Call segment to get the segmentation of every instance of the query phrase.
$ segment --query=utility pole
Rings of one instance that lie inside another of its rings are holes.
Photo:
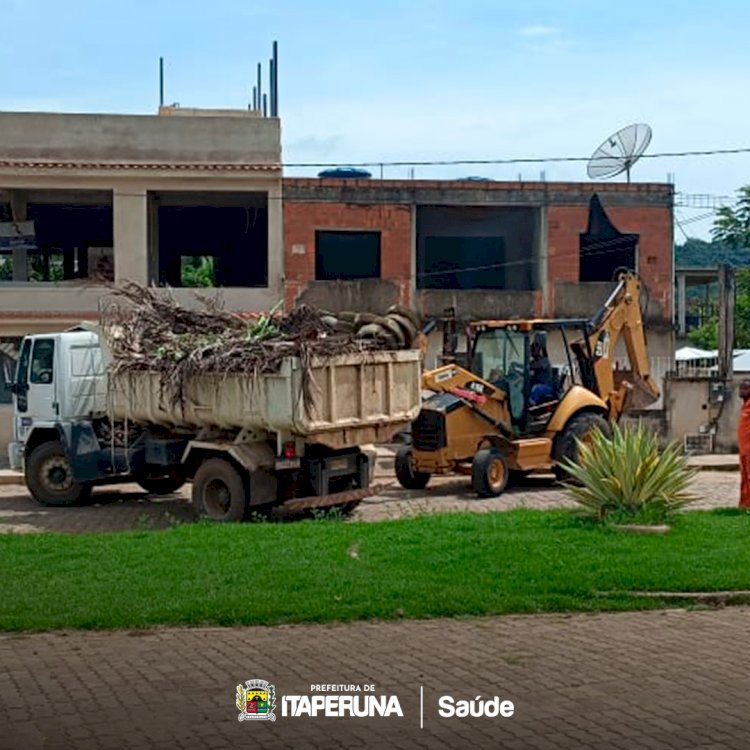
[[[726,383],[732,380],[733,374],[734,326],[735,296],[735,280],[734,269],[727,264],[722,264],[719,268],[719,313],[718,336],[718,374],[720,379]]]

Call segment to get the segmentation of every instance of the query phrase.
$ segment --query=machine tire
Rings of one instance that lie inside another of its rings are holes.
[[[505,457],[495,448],[480,449],[475,455],[472,464],[472,489],[482,498],[496,497],[502,494],[507,486],[510,474]]]
[[[197,511],[211,520],[221,523],[237,522],[243,520],[247,512],[245,483],[241,474],[229,461],[219,458],[212,458],[203,462],[198,469],[193,480],[192,489],[192,500]]]
[[[151,475],[138,477],[136,481],[147,493],[157,495],[166,495],[171,494],[179,490],[185,484],[186,478],[179,473],[168,473],[161,476],[155,476]]]
[[[398,450],[395,457],[395,471],[396,477],[401,485],[406,489],[413,490],[420,490],[425,488],[429,482],[431,477],[430,473],[418,472],[414,471],[412,457],[412,449],[410,445],[402,445]]]
[[[90,484],[78,482],[73,478],[69,460],[63,444],[58,441],[42,443],[32,451],[26,462],[25,471],[25,479],[28,489],[36,500],[44,505],[52,507],[64,507],[84,503],[89,497],[92,489]]]
[[[595,429],[599,429],[606,437],[611,438],[612,433],[609,422],[600,414],[593,412],[584,412],[572,418],[559,436],[555,456],[556,462],[566,457],[577,464],[578,458],[578,450],[576,439],[585,441],[587,436],[591,435]],[[558,481],[565,481],[570,478],[568,474],[557,462],[553,469]]]

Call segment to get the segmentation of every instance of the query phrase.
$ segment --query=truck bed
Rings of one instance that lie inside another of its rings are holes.
[[[183,403],[174,403],[173,394],[164,391],[158,373],[133,371],[110,376],[110,413],[114,418],[175,428],[199,429],[203,428],[263,430],[289,433],[333,447],[387,440],[417,416],[421,405],[421,359],[418,350],[378,351],[349,354],[313,362],[311,370],[311,402],[306,410],[302,400],[303,372],[299,358],[286,358],[277,373],[256,375],[232,373],[192,377],[185,382]]]

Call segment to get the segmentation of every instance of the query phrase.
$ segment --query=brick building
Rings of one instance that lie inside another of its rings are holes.
[[[475,181],[417,181],[343,180],[287,178],[283,180],[285,293],[287,306],[299,301],[335,309],[356,308],[379,311],[396,302],[411,305],[427,316],[439,316],[446,307],[453,306],[461,319],[520,317],[576,317],[592,315],[605,298],[617,267],[636,267],[648,287],[647,321],[651,356],[670,356],[673,350],[673,187],[667,184],[585,183],[514,183]]]

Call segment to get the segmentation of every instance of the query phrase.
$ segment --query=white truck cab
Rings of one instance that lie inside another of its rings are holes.
[[[23,341],[12,388],[15,406],[14,410],[13,439],[8,449],[11,468],[25,471],[28,480],[27,462],[39,447],[46,446],[41,452],[45,454],[40,471],[40,479],[49,493],[57,487],[59,495],[70,498],[76,494],[76,501],[87,494],[87,486],[78,487],[71,474],[69,462],[62,452],[70,445],[72,424],[79,420],[92,419],[106,412],[106,385],[102,356],[97,334],[89,330],[77,329],[60,333],[42,334],[27,336]],[[49,504],[69,504],[69,499],[64,502]]]

